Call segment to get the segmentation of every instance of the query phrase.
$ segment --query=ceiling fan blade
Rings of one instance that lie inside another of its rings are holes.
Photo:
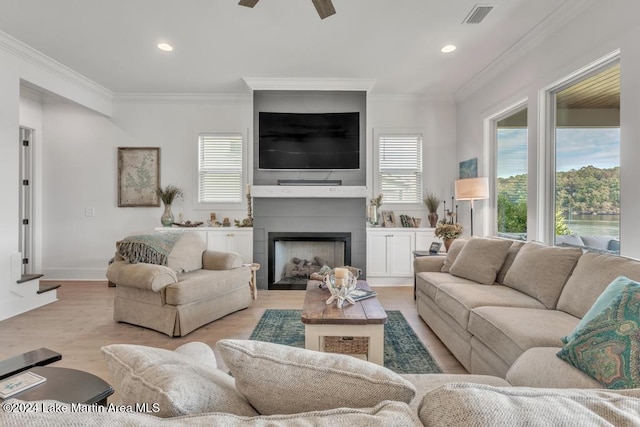
[[[240,0],[238,4],[244,6],[252,8],[256,5],[259,0]]]
[[[321,19],[324,19],[336,13],[336,11],[333,5],[331,0],[312,0],[313,3]]]

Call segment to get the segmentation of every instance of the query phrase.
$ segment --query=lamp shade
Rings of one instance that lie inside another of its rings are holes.
[[[488,178],[484,177],[460,179],[455,181],[455,198],[458,200],[470,200],[489,199],[489,187]]]

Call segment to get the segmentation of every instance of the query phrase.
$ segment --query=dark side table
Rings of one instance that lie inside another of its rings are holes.
[[[11,396],[8,399],[14,398],[27,401],[44,400],[54,400],[66,403],[70,403],[95,404],[106,405],[108,397],[114,393],[113,388],[107,383],[98,377],[88,372],[67,368],[42,366],[36,366],[27,370],[46,378],[45,382]],[[0,397],[0,402],[4,401]]]

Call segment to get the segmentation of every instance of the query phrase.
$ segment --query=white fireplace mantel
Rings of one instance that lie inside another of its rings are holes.
[[[286,185],[266,186],[255,185],[251,187],[251,196],[255,198],[366,198],[369,193],[366,186],[334,186],[302,185],[284,186]]]

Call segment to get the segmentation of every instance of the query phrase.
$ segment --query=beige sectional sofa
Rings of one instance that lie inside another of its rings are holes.
[[[216,368],[216,360],[211,347],[201,342],[186,343],[173,351],[134,345],[109,345],[102,349],[113,377],[116,393],[107,407],[62,404],[58,402],[30,402],[28,406],[16,399],[0,409],[0,425],[16,426],[29,425],[125,425],[148,426],[168,425],[281,426],[423,426],[568,425],[638,425],[640,421],[640,391],[565,390],[512,387],[502,378],[478,375],[398,375],[383,367],[345,355],[323,353],[275,344],[241,340],[222,340],[216,345],[233,376]],[[43,408],[37,411],[22,411],[26,407]]]
[[[456,240],[447,255],[416,258],[414,263],[416,275],[416,301],[418,313],[467,370],[471,373],[493,375],[506,379],[513,385],[539,387],[556,387],[601,388],[601,384],[589,375],[558,358],[556,354],[563,345],[562,338],[570,334],[604,289],[619,276],[626,276],[633,280],[640,280],[640,261],[609,254],[585,252],[578,248],[548,246],[540,243],[515,241],[496,238]]]
[[[183,232],[177,235],[164,265],[124,259],[122,250],[117,251],[114,260],[109,266],[106,273],[108,280],[116,285],[116,294],[114,302],[114,320],[150,328],[171,336],[183,336],[208,323],[234,312],[248,307],[252,300],[250,285],[251,271],[249,267],[243,267],[240,255],[234,252],[223,252],[206,250],[206,245],[197,233]]]

